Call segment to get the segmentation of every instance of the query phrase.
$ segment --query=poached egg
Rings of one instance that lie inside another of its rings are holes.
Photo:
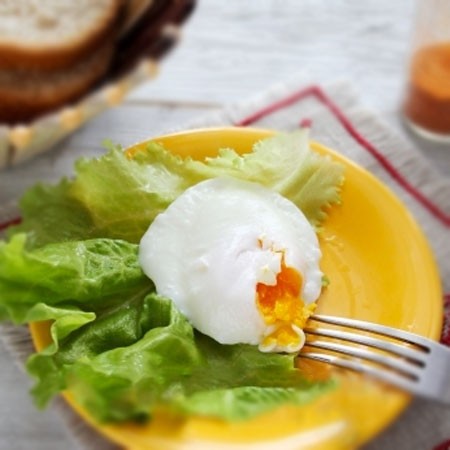
[[[154,220],[140,242],[139,259],[144,272],[154,283],[158,294],[170,298],[196,329],[223,344],[245,344],[258,345],[260,350],[266,352],[296,352],[304,345],[305,337],[302,328],[313,310],[321,291],[322,272],[319,267],[321,252],[315,231],[301,211],[291,202],[279,194],[258,184],[229,178],[217,178],[201,182],[188,189]]]

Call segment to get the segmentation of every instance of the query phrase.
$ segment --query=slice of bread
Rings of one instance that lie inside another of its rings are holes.
[[[46,71],[66,69],[72,65],[76,64],[93,50],[104,46],[105,39],[114,39],[119,30],[121,18],[121,12],[127,0],[1,0],[0,5],[0,69],[23,69]]]
[[[38,116],[57,108],[62,105],[67,105],[81,96],[103,76],[108,69],[115,48],[107,42],[103,47],[93,52],[86,58],[68,70],[49,72],[44,74],[37,72],[12,71],[0,70],[0,122],[14,123],[21,122],[26,122]]]

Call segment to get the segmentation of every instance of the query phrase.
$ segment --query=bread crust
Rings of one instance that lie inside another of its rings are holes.
[[[0,42],[0,70],[26,70],[48,72],[67,69],[76,64],[81,60],[87,58],[90,53],[103,46],[106,40],[115,40],[119,30],[121,20],[122,20],[121,14],[125,6],[125,0],[113,0],[108,11],[104,16],[102,22],[97,24],[97,26],[75,40],[67,44],[57,42],[52,45],[41,46],[20,45],[19,43],[7,42]]]
[[[0,71],[0,121],[8,123],[25,123],[35,118],[58,108],[63,104],[68,105],[79,98],[102,78],[109,68],[114,52],[114,43],[107,42],[104,46],[94,52],[85,60],[68,70],[59,71],[46,74],[25,72]]]

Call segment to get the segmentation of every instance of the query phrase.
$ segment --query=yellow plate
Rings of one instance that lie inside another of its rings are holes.
[[[346,181],[342,193],[343,204],[332,208],[320,239],[323,252],[322,268],[330,280],[330,284],[319,299],[319,312],[372,321],[408,330],[433,338],[439,338],[442,322],[442,295],[435,263],[424,236],[406,209],[388,189],[369,173],[343,157],[317,143],[312,143],[312,148],[317,152],[328,155],[344,164]],[[230,424],[211,419],[193,418],[184,421],[161,416],[145,427],[127,424],[114,426],[97,424],[77,406],[68,393],[63,394],[74,409],[100,432],[116,443],[133,450],[256,450],[301,449],[353,449],[372,438],[394,419],[406,405],[409,399],[406,395],[349,373],[338,374],[341,381],[338,388],[303,407],[284,407],[247,422]],[[189,131],[155,139],[173,152],[198,158],[213,156],[219,148],[231,147],[242,153],[249,151],[254,142],[272,135],[271,131],[242,128],[229,128]],[[48,324],[32,324],[31,329],[36,347],[40,349],[48,343]],[[142,142],[128,150],[130,155],[146,145]],[[305,365],[304,370],[311,370],[311,366]]]

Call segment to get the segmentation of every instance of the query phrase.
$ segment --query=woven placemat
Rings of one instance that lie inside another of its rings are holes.
[[[399,137],[371,112],[362,107],[349,84],[340,83],[324,86],[311,84],[305,85],[303,80],[294,79],[288,82],[276,85],[259,96],[245,102],[228,107],[217,113],[196,120],[183,128],[203,127],[225,125],[250,126],[280,130],[291,130],[308,123],[312,129],[312,138],[336,150],[366,168],[390,187],[409,209],[427,236],[438,263],[445,294],[443,303],[450,304],[450,177],[441,176],[420,153],[404,140]],[[444,450],[450,447],[450,408],[417,399],[394,425],[365,448],[369,450],[392,450],[403,449],[414,450],[435,449]],[[86,426],[60,401],[56,406],[68,424],[69,433],[84,449],[101,450],[117,448],[99,437]],[[0,334],[13,355],[22,361],[32,349],[26,328],[3,326]],[[14,221],[15,205],[0,208],[0,223]],[[450,343],[449,335],[444,332],[443,340]]]

